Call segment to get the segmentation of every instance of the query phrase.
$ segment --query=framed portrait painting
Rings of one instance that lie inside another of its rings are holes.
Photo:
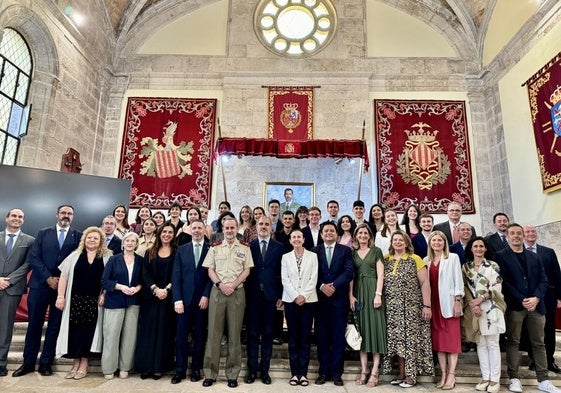
[[[266,210],[270,200],[277,199],[280,203],[280,211],[281,215],[285,210],[290,210],[294,212],[301,206],[312,207],[315,203],[315,187],[314,183],[301,183],[279,182],[266,182],[264,185],[264,194],[263,205]]]

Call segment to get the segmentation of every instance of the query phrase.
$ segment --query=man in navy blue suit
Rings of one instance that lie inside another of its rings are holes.
[[[535,370],[538,382],[538,389],[549,393],[560,392],[548,379],[546,352],[544,342],[544,331],[546,307],[543,299],[546,294],[548,282],[543,265],[536,254],[525,249],[523,241],[524,236],[522,226],[513,222],[507,228],[507,234],[508,246],[495,254],[496,261],[500,267],[500,272],[503,279],[503,291],[507,309],[505,314],[506,330],[506,350],[507,370],[510,381],[509,391],[517,393],[522,393],[522,386],[519,376],[519,348],[522,325],[525,320],[529,335],[535,363]]]
[[[467,244],[472,237],[472,227],[469,223],[465,222],[461,222],[458,225],[458,229],[460,236],[458,241],[450,246],[449,251],[458,255],[460,260],[461,265],[466,264],[465,252],[465,248]]]
[[[318,279],[317,284],[319,301],[314,325],[317,342],[317,346],[319,365],[319,375],[315,382],[316,385],[322,385],[331,378],[336,386],[343,386],[342,374],[344,366],[345,332],[349,307],[349,285],[354,275],[354,265],[350,248],[336,243],[337,233],[335,225],[329,221],[323,223],[321,229],[321,236],[324,242],[314,249],[318,258]]]
[[[192,332],[192,344],[191,381],[196,382],[200,380],[204,354],[204,347],[206,340],[206,326],[208,302],[212,285],[207,270],[201,266],[209,249],[209,244],[204,241],[205,225],[202,220],[196,220],[191,223],[192,241],[178,248],[175,258],[172,277],[172,292],[177,321],[176,344],[176,371],[171,380],[171,384],[177,384],[186,378],[188,350],[188,336]]]
[[[102,224],[102,228],[106,236],[106,244],[107,248],[113,252],[113,256],[122,253],[122,244],[121,239],[115,236],[115,232],[117,224],[115,217],[111,215],[107,215],[103,220]]]
[[[58,266],[69,254],[77,248],[82,235],[82,233],[70,227],[74,216],[74,208],[70,205],[60,205],[56,211],[57,222],[56,226],[43,229],[39,231],[32,247],[29,262],[32,272],[28,285],[30,289],[27,301],[29,322],[25,340],[23,365],[13,372],[12,377],[18,377],[34,371],[41,342],[42,329],[44,324],[47,308],[49,309],[49,318],[42,351],[39,363],[39,371],[42,376],[52,376],[52,370],[51,366],[55,355],[56,342],[59,334],[62,312],[55,307],[60,272]]]
[[[247,383],[253,383],[257,377],[258,370],[263,384],[271,384],[271,379],[269,375],[269,367],[272,354],[274,322],[276,309],[282,305],[281,261],[284,253],[284,248],[283,244],[271,238],[271,222],[269,217],[262,216],[257,223],[258,238],[252,241],[250,245],[254,266],[247,279],[245,285],[247,304],[246,312],[247,320],[247,362],[248,370],[244,380]],[[258,363],[259,341],[261,337],[261,361]]]
[[[423,213],[420,217],[420,221],[421,233],[414,237],[413,236],[412,242],[414,249],[415,254],[423,258],[427,256],[428,244],[428,237],[432,231],[434,223],[433,216],[427,213]]]
[[[544,335],[544,341],[548,366],[548,370],[560,374],[561,370],[555,362],[556,338],[555,324],[556,320],[556,310],[561,307],[561,271],[557,257],[553,249],[537,243],[538,234],[536,228],[531,225],[524,225],[524,247],[529,251],[536,253],[543,265],[546,276],[548,280],[548,286],[544,300],[546,312]],[[529,351],[529,357],[531,357],[531,351]]]

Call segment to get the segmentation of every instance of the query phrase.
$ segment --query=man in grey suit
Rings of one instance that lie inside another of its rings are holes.
[[[21,227],[24,222],[24,212],[19,209],[11,209],[6,216],[6,229],[0,232],[0,314],[2,317],[0,319],[0,377],[7,376],[7,371],[6,366],[8,353],[12,339],[13,327],[17,308],[22,296],[26,291],[26,275],[29,270],[28,255],[34,240],[34,238],[22,232]]]
[[[433,231],[439,231],[443,232],[446,236],[449,244],[451,245],[459,241],[460,237],[459,226],[462,215],[462,206],[458,202],[452,201],[447,207],[447,211],[448,221],[447,221],[434,225]],[[472,225],[472,238],[476,236],[475,227],[474,229]]]

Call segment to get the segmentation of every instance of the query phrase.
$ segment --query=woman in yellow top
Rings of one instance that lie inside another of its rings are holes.
[[[389,254],[384,256],[384,293],[386,304],[387,343],[387,354],[384,358],[384,373],[389,373],[392,368],[392,358],[397,355],[399,370],[398,376],[389,383],[406,388],[415,386],[417,374],[433,375],[434,371],[432,356],[432,347],[430,338],[431,300],[427,269],[425,264],[420,257],[414,254],[411,239],[403,230],[396,230],[391,236],[390,241]]]

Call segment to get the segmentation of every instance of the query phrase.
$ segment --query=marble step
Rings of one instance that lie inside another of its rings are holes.
[[[477,384],[480,379],[480,370],[476,352],[468,352],[459,355],[456,379],[459,384]],[[272,378],[281,379],[289,379],[291,375],[288,359],[288,347],[286,343],[281,345],[274,345],[273,356],[271,363],[270,374]],[[15,326],[13,339],[8,358],[8,370],[15,370],[23,362],[23,347],[27,323],[19,323]],[[345,361],[345,371],[343,379],[347,381],[354,381],[360,377],[360,363],[358,357],[358,352],[349,350],[346,354]],[[535,373],[527,369],[528,359],[526,354],[522,352],[520,372],[522,383],[529,386],[534,386],[538,383],[535,378]],[[72,359],[55,359],[53,366],[54,372],[67,372],[71,369]],[[317,378],[318,367],[316,347],[312,345],[312,356],[309,369],[309,378]],[[101,373],[100,359],[96,357],[90,361],[90,373]],[[505,354],[502,352],[502,376],[501,383],[508,384],[506,368]],[[429,383],[434,382],[436,377],[428,376],[419,376],[419,382]],[[561,376],[550,372],[550,376],[556,385],[561,385]],[[388,382],[394,377],[390,375],[382,375],[379,380]],[[244,357],[242,364],[241,376],[243,377],[247,369]],[[223,376],[225,358],[221,357],[221,375]],[[561,333],[557,334],[557,345],[560,346],[561,340]],[[222,355],[226,356],[226,346],[222,347]]]

